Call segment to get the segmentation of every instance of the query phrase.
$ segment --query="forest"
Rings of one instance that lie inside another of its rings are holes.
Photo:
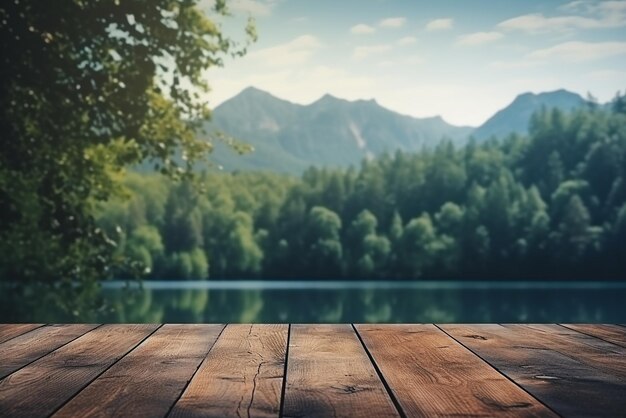
[[[300,178],[266,172],[203,173],[194,180],[172,181],[158,175],[129,172],[124,181],[126,194],[99,205],[96,218],[98,225],[116,243],[115,258],[132,262],[109,273],[114,277],[177,280],[202,279],[461,279],[623,279],[622,257],[626,255],[626,97],[618,94],[609,108],[591,104],[569,113],[546,108],[532,116],[528,136],[512,135],[506,138],[474,141],[460,147],[448,141],[414,154],[400,152],[365,161],[358,167],[335,169],[311,167]]]

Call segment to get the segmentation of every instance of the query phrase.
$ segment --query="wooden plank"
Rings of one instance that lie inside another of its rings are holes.
[[[0,324],[0,344],[13,338],[23,334],[40,327],[45,324]]]
[[[0,381],[0,416],[18,416],[39,417],[48,416],[139,343],[159,327],[157,325],[147,324],[143,325],[104,325],[95,329],[10,375]]]
[[[279,412],[288,330],[288,325],[254,325],[232,324],[227,326],[172,411],[171,417],[240,417],[244,416],[265,417],[277,417]]]
[[[617,325],[599,324],[560,324],[563,326],[577,331],[612,343],[626,348],[626,328]]]
[[[469,348],[556,412],[565,416],[621,416],[626,409],[626,382],[614,374],[610,374],[593,366],[557,349],[551,348],[551,340],[538,338],[537,333],[522,327],[513,328],[495,324],[483,325],[456,325],[450,324],[439,326],[464,345]]]
[[[512,324],[503,326],[526,337],[527,342],[545,346],[555,351],[589,365],[608,374],[612,374],[626,381],[626,348],[621,347],[597,338],[554,324],[535,324],[531,325]]]
[[[71,325],[65,324],[63,325],[53,325],[41,327],[16,337],[0,345],[0,356],[3,360],[0,364],[0,378],[3,378],[24,366],[28,364],[97,327],[97,325],[81,324],[75,324]]]
[[[406,416],[556,416],[554,413],[475,355],[433,325],[420,325],[401,324],[397,325],[356,325],[358,332]]]
[[[397,417],[398,412],[352,327],[346,324],[338,325],[292,325],[291,329],[283,412],[283,417]]]
[[[89,385],[56,413],[55,417],[99,416],[165,416],[180,395],[223,329],[224,325],[165,325],[153,334]]]

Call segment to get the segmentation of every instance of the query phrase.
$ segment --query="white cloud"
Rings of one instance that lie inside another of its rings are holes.
[[[388,18],[384,19],[379,22],[379,26],[385,28],[398,28],[404,26],[406,22],[406,18],[402,17],[391,17],[393,18]]]
[[[626,54],[626,42],[588,42],[572,41],[559,44],[548,48],[536,50],[528,54],[527,58],[533,60],[541,60],[556,59],[571,62],[578,62],[587,61],[605,58],[613,56]]]
[[[396,43],[398,45],[404,46],[413,44],[417,42],[417,38],[416,38],[412,36],[408,36],[397,40]]]
[[[281,67],[288,67],[301,65],[308,61],[312,54],[322,46],[319,40],[314,35],[302,35],[286,43],[263,49],[249,53],[247,58],[254,60],[263,65]]]
[[[498,70],[524,69],[557,62],[579,63],[580,62],[597,60],[619,55],[626,55],[626,42],[588,42],[572,41],[558,44],[551,47],[535,50],[528,53],[521,60],[505,61],[495,61],[490,63],[488,67]]]
[[[392,48],[390,45],[382,44],[374,45],[356,47],[353,52],[353,58],[358,59],[363,59],[372,55],[377,55],[388,51]]]
[[[568,13],[567,15],[548,17],[540,13],[528,14],[519,16],[500,22],[497,26],[502,29],[509,30],[516,30],[525,31],[531,33],[541,33],[553,31],[569,31],[579,29],[605,29],[626,26],[626,1],[598,1],[578,0],[565,4],[559,8]]]
[[[478,32],[464,35],[457,37],[457,45],[475,46],[496,41],[503,37],[501,33],[493,31],[491,32]]]
[[[357,24],[350,29],[351,34],[368,34],[373,33],[377,30],[375,28],[366,24]]]
[[[573,13],[597,13],[618,12],[622,12],[626,11],[626,1],[620,0],[603,1],[585,0],[576,0],[558,7],[562,10]]]
[[[453,19],[449,18],[442,18],[440,19],[436,19],[429,22],[426,26],[426,30],[429,31],[444,30],[451,29],[453,26]]]
[[[370,77],[356,75],[341,68],[324,65],[318,65],[295,71],[278,71],[267,73],[251,73],[245,76],[233,74],[225,69],[215,69],[211,83],[214,88],[209,97],[213,107],[232,97],[248,86],[254,86],[281,98],[297,103],[306,104],[316,100],[326,93],[351,100],[372,98],[368,95],[378,84],[377,79]]]
[[[595,19],[578,16],[545,17],[543,14],[528,14],[503,21],[496,26],[505,30],[519,30],[534,33],[538,33],[552,31],[558,31],[574,29],[584,29],[597,28],[602,26],[601,22]]]

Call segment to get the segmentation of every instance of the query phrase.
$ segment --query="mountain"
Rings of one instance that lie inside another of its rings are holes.
[[[214,109],[212,121],[205,127],[208,132],[218,129],[241,141],[254,146],[254,152],[241,156],[233,152],[221,143],[217,145],[212,159],[227,170],[263,169],[282,172],[299,173],[311,165],[341,167],[359,163],[363,159],[398,150],[416,151],[425,146],[432,146],[445,137],[456,142],[464,142],[472,131],[471,127],[459,127],[448,124],[441,117],[415,118],[393,112],[381,106],[374,100],[348,101],[327,95],[308,105],[295,104],[275,97],[268,93],[255,88],[249,87]]]
[[[528,125],[532,114],[543,107],[548,108],[557,108],[564,111],[570,111],[587,103],[580,95],[562,89],[556,91],[537,94],[531,93],[526,93],[518,95],[511,104],[499,111],[473,132],[472,136],[479,140],[489,138],[493,136],[499,137],[503,137],[512,133],[525,134],[528,130]]]

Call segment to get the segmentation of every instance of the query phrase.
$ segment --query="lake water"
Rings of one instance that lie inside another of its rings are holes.
[[[161,281],[157,282],[144,282],[141,288],[121,282],[106,282],[103,287],[103,295],[109,308],[100,314],[99,320],[109,322],[234,322],[253,322],[332,323],[353,322],[360,323],[377,322],[386,323],[461,322],[468,323],[501,322],[550,322],[626,323],[626,282],[444,282],[438,281],[412,282],[290,281],[210,281],[202,282]]]

